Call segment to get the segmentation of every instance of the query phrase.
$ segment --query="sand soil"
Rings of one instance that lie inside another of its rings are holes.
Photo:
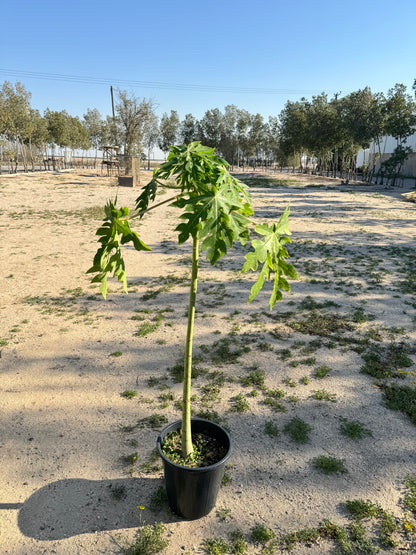
[[[274,182],[264,182],[265,175],[247,174],[258,221],[274,221],[291,201],[291,261],[300,274],[290,293],[270,312],[266,293],[247,306],[253,276],[239,273],[244,261],[244,249],[236,248],[214,268],[201,261],[195,340],[195,359],[201,372],[194,382],[195,412],[216,415],[229,430],[233,441],[232,463],[227,470],[228,483],[221,488],[216,509],[202,520],[186,522],[172,514],[155,496],[163,481],[160,463],[151,457],[162,422],[178,420],[181,385],[175,381],[173,370],[183,357],[191,245],[178,246],[175,230],[177,211],[167,205],[150,213],[135,227],[153,252],[136,254],[129,246],[126,251],[129,295],[113,280],[106,302],[87,274],[97,247],[95,232],[103,215],[102,206],[118,192],[113,180],[90,173],[72,173],[0,176],[1,271],[0,276],[0,553],[12,555],[120,553],[123,537],[131,542],[141,524],[163,523],[169,544],[165,554],[206,553],[203,543],[207,538],[229,538],[237,528],[249,539],[253,525],[266,525],[279,537],[302,528],[319,526],[326,518],[345,526],[352,521],[345,505],[347,500],[368,499],[395,515],[398,547],[380,552],[416,552],[415,535],[404,533],[403,516],[413,517],[404,504],[406,476],[416,474],[416,427],[404,413],[392,410],[385,405],[384,384],[415,385],[416,294],[415,283],[416,205],[403,201],[402,190],[350,184],[322,178],[273,175]],[[320,537],[316,543],[294,545],[294,553],[332,553],[335,544]],[[345,472],[325,474],[314,465],[321,455],[343,460]],[[304,443],[297,442],[285,428],[297,417],[310,427]],[[380,356],[383,380],[362,372],[367,353]],[[342,423],[358,421],[368,433],[355,441],[342,433]],[[119,204],[133,206],[139,189],[121,188],[118,193]],[[376,545],[379,523],[371,521],[365,524]],[[408,361],[402,368],[391,355],[405,350]],[[266,548],[249,542],[248,553],[258,554]],[[131,400],[121,394],[129,389],[138,392]]]

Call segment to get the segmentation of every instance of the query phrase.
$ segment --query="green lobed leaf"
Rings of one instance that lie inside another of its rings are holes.
[[[271,273],[274,272],[273,288],[269,302],[271,310],[277,301],[283,298],[281,291],[290,291],[290,284],[284,276],[295,279],[299,276],[293,266],[286,262],[285,258],[288,258],[288,252],[284,245],[290,242],[289,233],[289,205],[280,218],[277,224],[270,225],[266,223],[260,224],[255,227],[255,231],[265,237],[262,240],[256,239],[251,242],[254,251],[247,253],[245,262],[242,269],[243,272],[254,271],[258,270],[259,264],[263,264],[256,282],[252,287],[248,302],[250,302],[256,297],[263,287],[266,280],[270,279]]]
[[[98,241],[101,245],[94,256],[93,265],[87,272],[96,274],[91,281],[93,283],[100,283],[100,291],[106,299],[108,284],[108,276],[112,275],[122,282],[124,290],[127,294],[127,281],[125,269],[125,265],[121,250],[121,245],[131,242],[136,250],[151,250],[138,236],[136,233],[131,230],[127,219],[129,212],[128,208],[124,207],[117,209],[112,201],[109,201],[105,207],[106,218],[103,225],[97,230],[96,234],[100,237]]]

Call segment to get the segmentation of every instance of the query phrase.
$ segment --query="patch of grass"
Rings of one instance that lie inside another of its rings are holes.
[[[198,411],[195,415],[196,416],[204,419],[209,420],[217,424],[221,424],[223,422],[223,418],[219,415],[219,413],[214,410],[207,409],[203,409]]]
[[[125,498],[126,496],[126,487],[122,485],[118,486],[113,486],[110,484],[111,493],[111,497],[115,500],[119,501]]]
[[[121,351],[117,351],[112,353],[108,356],[116,357],[118,357],[122,356],[122,352]]]
[[[168,368],[168,372],[170,373],[172,378],[175,383],[182,383],[184,374],[184,364],[185,363],[181,362],[172,367]],[[196,365],[192,365],[191,372],[192,379],[197,379],[199,376],[206,375],[208,371],[205,369],[200,367]]]
[[[151,453],[148,461],[142,464],[140,468],[140,471],[145,474],[152,474],[161,470],[161,462],[159,454],[156,448],[154,448]]]
[[[135,464],[136,464],[138,456],[138,452],[131,453],[133,454],[123,456],[122,459],[125,464],[131,466]]]
[[[372,436],[372,432],[366,428],[362,423],[356,420],[352,420],[342,419],[342,424],[341,422],[340,430],[343,435],[348,437],[351,439],[357,440],[362,439],[367,436]]]
[[[221,508],[223,509],[219,509],[216,511],[216,515],[218,519],[220,522],[225,521],[230,518],[231,514],[231,509],[225,508]]]
[[[241,413],[246,412],[250,410],[250,405],[246,398],[241,393],[239,394],[233,398],[233,401],[231,411]]]
[[[310,382],[310,380],[308,376],[302,376],[304,377],[300,378],[299,383],[301,383],[303,385],[308,385]]]
[[[309,442],[309,435],[311,430],[311,426],[301,419],[295,416],[291,421],[287,423],[283,429],[284,432],[290,435],[295,442],[303,444]]]
[[[371,314],[366,314],[363,308],[359,307],[352,312],[351,316],[351,320],[355,323],[359,324],[374,320],[375,316]]]
[[[264,544],[266,543],[275,537],[275,532],[268,527],[264,525],[255,525],[251,530],[251,538],[255,543],[259,543]]]
[[[125,390],[125,391],[121,393],[121,396],[126,398],[131,399],[137,396],[138,394],[139,393],[135,390]]]
[[[244,534],[240,530],[236,530],[231,533],[231,549],[230,553],[234,555],[247,555],[248,544],[245,539]]]
[[[250,352],[250,347],[240,345],[238,339],[233,337],[232,339],[225,337],[215,342],[210,346],[200,346],[201,351],[208,355],[211,361],[215,364],[234,364],[243,354]]]
[[[314,528],[303,528],[303,529],[290,533],[283,537],[283,544],[285,548],[291,551],[297,543],[303,543],[308,544],[315,543],[319,539],[320,535],[318,529]]]
[[[360,499],[353,500],[346,500],[346,507],[349,512],[355,519],[360,520],[366,518],[378,518],[382,513],[382,508],[377,504],[373,503],[369,500],[365,501]]]
[[[405,485],[409,490],[405,495],[404,500],[404,504],[416,517],[416,475],[408,475],[405,481]]]
[[[316,399],[317,400],[322,400],[327,401],[336,402],[337,395],[335,393],[331,393],[324,389],[320,389],[322,390],[316,390],[312,392],[312,398]]]
[[[383,349],[379,346],[370,350],[362,356],[366,364],[361,369],[362,372],[378,379],[395,378],[405,378],[404,373],[400,372],[401,369],[409,367],[413,365],[413,361],[407,356],[409,351],[409,346],[402,343],[391,343]]]
[[[265,423],[264,430],[265,434],[270,436],[273,437],[277,437],[279,434],[279,430],[277,426],[274,422],[270,421],[266,421]]]
[[[331,368],[325,365],[320,365],[322,366],[317,367],[314,372],[314,376],[319,379],[323,379],[324,378],[331,372]]]
[[[278,351],[279,356],[280,354],[280,359],[283,361],[285,361],[291,358],[292,358],[293,355],[290,349],[289,348],[285,348]]]
[[[297,386],[297,385],[296,381],[291,378],[287,376],[282,380],[284,384],[288,386],[293,388]]]
[[[326,474],[339,473],[346,473],[347,469],[345,468],[344,461],[331,456],[326,456],[322,455],[314,459],[314,466],[321,471]]]
[[[209,555],[224,555],[229,553],[229,545],[224,539],[220,538],[211,538],[203,540],[203,545],[205,552]]]
[[[161,414],[155,413],[150,416],[146,417],[138,421],[137,427],[142,428],[149,427],[154,429],[155,428],[160,428],[165,424],[167,424],[168,420],[166,416],[165,416]]]
[[[388,408],[399,411],[406,415],[410,419],[413,424],[416,424],[416,389],[409,386],[400,386],[396,384],[383,386],[383,391],[385,403]]]
[[[299,360],[299,364],[301,364],[307,366],[313,366],[316,362],[316,358],[314,357],[307,357],[309,358]]]
[[[364,555],[376,554],[379,550],[376,546],[374,546],[367,534],[366,530],[362,524],[362,523],[358,521],[354,521],[349,525],[350,533],[350,539],[353,546],[353,551],[345,551],[348,553],[361,553]]]
[[[383,511],[380,527],[381,534],[380,535],[380,539],[383,546],[390,548],[396,547],[399,543],[391,536],[397,531],[397,527],[394,515],[386,511]]]
[[[154,322],[151,322],[147,320],[143,322],[143,323],[134,334],[134,336],[141,337],[145,337],[159,328],[162,320],[158,320]]]
[[[142,526],[137,533],[134,543],[124,549],[125,555],[155,555],[162,552],[169,544],[168,540],[164,539],[163,535],[165,532],[165,526],[161,523],[155,523],[155,524]]]
[[[264,388],[265,372],[264,370],[259,369],[255,369],[250,372],[248,376],[240,378],[240,381],[243,385],[248,386],[256,386],[262,389]]]
[[[210,383],[203,385],[201,389],[202,394],[201,397],[201,401],[204,406],[215,401],[219,399],[221,390],[220,386],[214,383],[210,382]],[[243,397],[241,393],[241,397]]]
[[[279,399],[284,397],[288,394],[285,391],[279,388],[274,388],[276,389],[268,389],[266,393],[267,393],[267,395],[272,397],[276,399]]]
[[[331,314],[314,310],[307,316],[300,320],[294,321],[289,321],[288,324],[294,330],[307,335],[316,335],[324,337],[328,337],[338,332],[354,330],[354,325],[349,321],[347,317],[339,314]]]
[[[287,412],[287,408],[280,402],[275,398],[271,397],[266,397],[263,402],[266,406],[268,406],[277,412]]]
[[[9,345],[8,344],[8,340],[4,339],[0,339],[0,347],[5,346]]]
[[[165,486],[160,486],[152,495],[150,499],[149,505],[149,509],[154,513],[159,512],[167,503],[167,494]]]

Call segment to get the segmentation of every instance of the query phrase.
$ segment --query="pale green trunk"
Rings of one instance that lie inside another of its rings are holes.
[[[193,237],[193,247],[192,268],[191,283],[189,300],[188,319],[185,356],[184,367],[183,394],[182,425],[181,435],[182,439],[182,453],[184,458],[190,455],[193,451],[191,431],[191,384],[192,362],[192,347],[197,287],[198,262],[199,254],[199,242],[197,237]]]

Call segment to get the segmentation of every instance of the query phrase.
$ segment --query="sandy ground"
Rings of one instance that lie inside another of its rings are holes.
[[[403,189],[390,190],[357,185],[343,186],[338,182],[321,178],[298,178],[282,187],[252,187],[257,220],[274,220],[291,200],[292,260],[301,278],[292,284],[292,292],[270,313],[266,293],[246,305],[253,277],[238,274],[245,258],[240,247],[215,268],[201,264],[194,354],[200,355],[199,366],[223,372],[227,379],[217,400],[206,404],[223,418],[233,439],[232,465],[227,472],[232,481],[220,490],[216,511],[198,521],[188,522],[175,517],[164,505],[159,512],[150,511],[151,498],[163,481],[160,469],[146,473],[141,466],[150,460],[158,429],[136,426],[138,421],[157,412],[172,422],[181,416],[173,401],[163,403],[159,396],[170,391],[178,400],[182,386],[173,382],[167,369],[181,360],[184,345],[190,245],[176,246],[175,210],[166,205],[148,215],[139,226],[139,234],[154,251],[138,254],[127,248],[126,259],[130,285],[128,296],[113,282],[106,302],[86,275],[97,246],[94,234],[100,220],[100,207],[117,192],[112,180],[85,172],[0,177],[0,251],[2,263],[0,275],[0,553],[14,555],[120,553],[120,536],[132,540],[140,523],[164,522],[169,545],[165,554],[203,553],[204,538],[227,537],[238,528],[248,537],[252,526],[263,523],[280,535],[330,519],[342,525],[351,521],[344,506],[347,499],[370,499],[400,519],[404,513],[405,477],[416,472],[416,428],[404,415],[384,407],[382,391],[373,378],[360,372],[364,359],[334,332],[324,337],[298,332],[292,322],[307,318],[313,308],[302,303],[310,296],[320,312],[347,316],[359,308],[374,319],[356,323],[344,336],[359,338],[378,336],[380,349],[393,340],[416,344],[415,294],[399,288],[416,241],[415,204],[403,202]],[[281,401],[287,412],[276,412],[264,403],[265,395],[252,396],[239,380],[255,369],[265,370],[265,387],[288,393]],[[321,454],[344,459],[347,473],[325,475],[315,468],[312,461]],[[310,440],[298,445],[282,428],[296,415],[311,426]],[[340,433],[341,418],[361,421],[373,434],[355,442]],[[216,341],[226,339],[231,349],[248,347],[247,352],[234,361],[212,359]],[[335,545],[322,539],[316,544],[294,547],[294,553],[331,553]],[[133,206],[139,190],[124,188],[118,191],[119,204]],[[233,398],[242,392],[251,407],[247,412],[232,412]],[[154,325],[156,313],[163,314],[158,328],[144,337],[136,334],[146,320]],[[414,536],[397,535],[398,549],[416,552]],[[196,409],[200,411],[207,377],[195,379]],[[335,402],[313,399],[314,391],[323,390],[336,395]],[[276,439],[264,433],[265,421],[272,421],[280,432]],[[317,379],[313,371],[323,364],[332,369],[325,379]],[[413,384],[415,366],[406,369],[405,383]],[[129,400],[120,394],[127,390],[137,390],[138,396]],[[262,553],[262,547],[250,543],[248,553]],[[137,460],[130,465],[122,458],[137,452]],[[156,293],[148,301],[141,298],[150,291]],[[298,381],[305,376],[310,380],[306,385]]]

